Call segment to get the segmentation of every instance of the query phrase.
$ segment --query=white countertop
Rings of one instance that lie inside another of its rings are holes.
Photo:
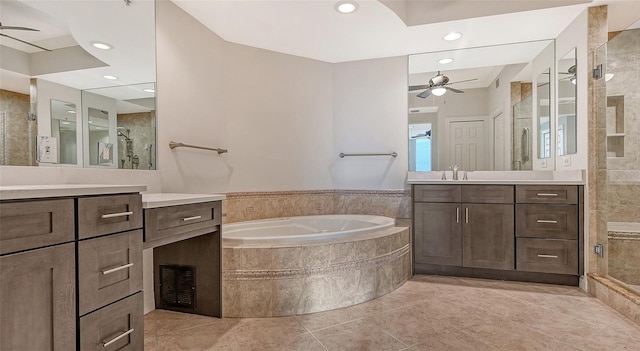
[[[39,198],[62,197],[93,195],[128,193],[133,193],[146,191],[147,187],[143,185],[115,185],[93,184],[60,184],[56,185],[27,185],[5,186],[0,186],[0,200],[9,200]]]
[[[484,184],[489,185],[493,184],[500,185],[582,185],[585,183],[581,181],[553,180],[439,180],[431,179],[427,180],[421,179],[406,180],[408,184],[461,184],[480,185]]]
[[[220,201],[226,199],[226,195],[222,194],[193,194],[171,193],[148,193],[146,194],[142,194],[142,198],[143,208],[154,208],[197,203],[216,201]]]
[[[465,172],[459,171],[459,180],[453,180],[453,175],[451,171],[446,171],[446,180],[441,180],[443,171],[417,172],[408,172],[407,179],[407,184],[498,184],[515,185],[519,184],[530,185],[540,184],[541,185],[584,185],[585,173],[583,170],[572,170],[568,171],[475,171],[466,173],[468,180],[462,180]]]

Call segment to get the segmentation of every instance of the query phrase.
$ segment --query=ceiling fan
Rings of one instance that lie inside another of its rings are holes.
[[[1,24],[3,23],[0,23],[0,31],[9,30],[35,31],[39,31],[38,29],[28,28],[29,27],[11,26],[6,26]],[[20,39],[0,32],[0,36],[9,38],[20,42],[46,51],[53,51],[37,45]]]
[[[409,91],[421,90],[426,89],[416,96],[422,98],[426,98],[432,94],[436,96],[440,96],[444,95],[447,91],[451,91],[457,93],[464,93],[463,91],[449,87],[450,85],[463,82],[474,81],[478,79],[471,79],[449,83],[449,78],[443,74],[439,70],[437,75],[429,80],[428,85],[409,86]]]
[[[567,71],[568,72],[559,72],[559,74],[565,75],[569,75],[566,77],[560,79],[562,80],[568,80],[573,84],[575,85],[576,83],[576,65],[572,65],[574,66],[569,67]]]

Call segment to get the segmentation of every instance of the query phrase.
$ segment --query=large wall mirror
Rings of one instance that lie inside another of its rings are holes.
[[[538,159],[547,159],[551,158],[552,152],[552,146],[551,107],[550,101],[551,95],[551,78],[550,80],[551,69],[548,68],[538,75],[536,81],[536,103],[537,119],[538,141]]]
[[[408,63],[409,101],[408,125],[409,171],[440,171],[456,165],[463,170],[520,170],[533,169],[533,157],[538,151],[534,142],[535,110],[532,86],[537,78],[534,74],[554,65],[554,40],[543,40],[530,42],[410,55]],[[549,94],[546,98],[547,105],[551,102]]]
[[[0,92],[1,124],[11,126],[1,130],[0,153],[11,155],[0,160],[0,165],[37,165],[34,144],[37,135],[56,138],[58,149],[57,165],[64,166],[139,169],[156,169],[155,46],[155,2],[147,0],[135,1],[129,3],[119,0],[93,1],[73,1],[3,0],[0,21],[5,25],[33,28],[39,31],[15,30],[2,32],[17,38],[0,37],[4,59],[0,63]],[[24,141],[25,147],[12,147],[12,139]]]
[[[558,62],[558,73],[557,78],[558,100],[557,142],[558,148],[557,152],[560,156],[577,153],[577,122],[576,115],[577,103],[576,99],[577,91],[577,72],[576,49],[573,48],[562,57]]]

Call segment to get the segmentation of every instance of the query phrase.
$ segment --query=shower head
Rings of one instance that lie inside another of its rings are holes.
[[[127,141],[130,141],[131,139],[121,131],[119,130],[118,129],[117,135],[120,136],[124,137]]]

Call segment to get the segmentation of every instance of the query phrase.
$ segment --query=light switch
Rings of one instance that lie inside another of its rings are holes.
[[[571,164],[571,157],[569,156],[567,156],[563,158],[563,166],[566,167],[570,166]]]

